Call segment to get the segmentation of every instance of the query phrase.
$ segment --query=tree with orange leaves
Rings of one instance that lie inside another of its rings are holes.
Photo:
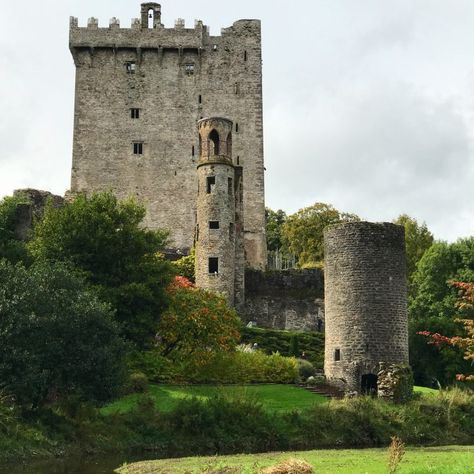
[[[458,317],[455,321],[463,325],[466,333],[466,336],[461,336],[447,337],[438,333],[434,333],[427,331],[420,331],[417,334],[430,338],[429,343],[439,347],[448,345],[461,348],[464,352],[464,359],[474,364],[474,319],[466,317]],[[450,284],[457,289],[459,293],[458,299],[456,307],[460,315],[467,316],[474,316],[474,283],[469,283],[454,281]],[[461,381],[474,381],[474,374],[456,374],[456,380]]]
[[[220,295],[197,287],[185,277],[177,276],[167,289],[170,302],[169,307],[160,319],[157,336],[157,345],[162,355],[170,359],[183,358],[192,358],[203,361],[217,352],[224,352],[233,350],[239,342],[241,322],[235,310],[227,305],[225,298]]]

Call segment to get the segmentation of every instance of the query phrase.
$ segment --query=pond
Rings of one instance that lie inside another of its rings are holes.
[[[97,457],[82,457],[48,459],[24,462],[9,463],[0,465],[0,474],[113,474],[115,470],[123,464],[149,459],[156,459],[156,455],[149,454],[133,455],[121,453],[123,454],[110,454]]]

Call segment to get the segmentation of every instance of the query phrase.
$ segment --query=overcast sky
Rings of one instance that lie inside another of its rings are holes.
[[[192,27],[195,19],[202,19],[214,35],[240,17],[262,19],[263,37],[264,116],[267,206],[292,212],[318,201],[330,203],[342,211],[353,212],[368,220],[376,221],[391,220],[403,212],[425,222],[437,238],[451,241],[474,234],[474,0],[301,0],[290,2],[275,0],[162,0],[162,22],[170,28],[180,16]],[[79,25],[84,27],[89,16],[99,17],[99,26],[108,26],[109,17],[119,17],[122,27],[129,27],[131,17],[139,17],[140,1],[126,0],[49,0],[16,2],[0,0],[0,197],[17,188],[32,187],[63,194],[69,187],[72,146],[74,67],[68,48],[69,15],[79,16]]]

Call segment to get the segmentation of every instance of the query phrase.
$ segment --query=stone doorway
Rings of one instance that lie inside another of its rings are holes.
[[[377,375],[373,374],[363,374],[361,380],[361,394],[364,395],[369,395],[374,397],[377,396],[378,384],[378,380]]]

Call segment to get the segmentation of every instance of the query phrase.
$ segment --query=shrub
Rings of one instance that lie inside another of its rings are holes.
[[[37,407],[64,397],[73,395],[88,400],[105,401],[115,394],[123,382],[123,360],[125,344],[118,334],[119,330],[113,319],[113,314],[109,306],[101,302],[86,286],[83,280],[62,264],[38,263],[27,269],[18,263],[15,267],[4,260],[0,262],[0,345],[0,379],[7,389],[20,404]]]
[[[310,377],[315,375],[315,369],[312,363],[304,359],[297,359],[298,367],[299,374],[301,379],[305,381]]]
[[[129,392],[134,393],[143,393],[148,390],[149,382],[147,376],[142,372],[132,372],[129,377],[128,386]]]
[[[317,332],[296,332],[268,329],[243,327],[241,330],[241,343],[252,344],[257,343],[260,350],[268,354],[277,352],[285,356],[292,356],[294,351],[291,341],[293,336],[297,336],[298,351],[302,351],[298,355],[304,352],[308,360],[318,369],[322,369],[324,362],[324,334]]]

